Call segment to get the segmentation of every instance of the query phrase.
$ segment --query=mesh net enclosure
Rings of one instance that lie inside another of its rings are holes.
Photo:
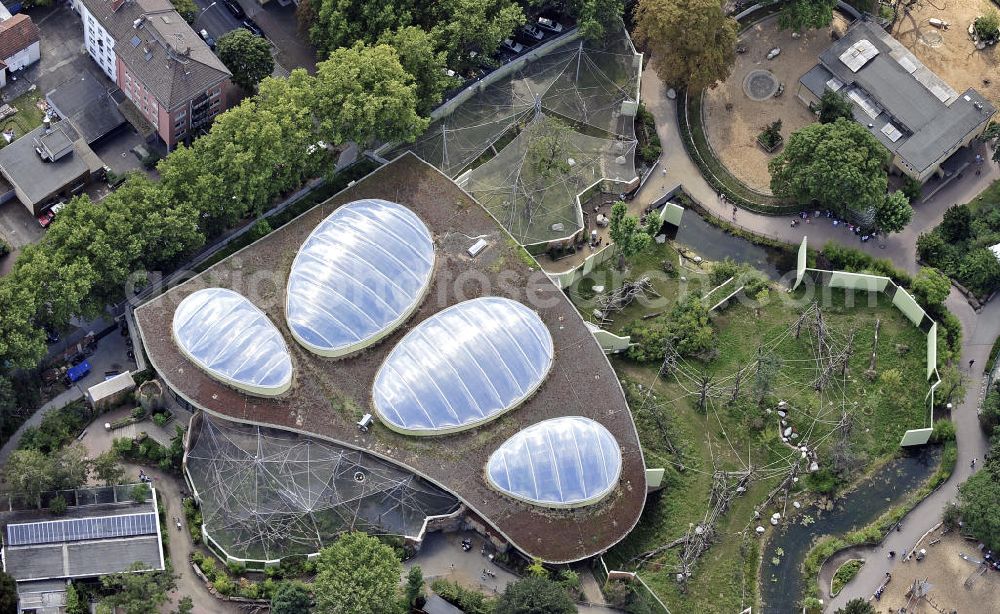
[[[317,552],[343,531],[360,530],[375,534],[418,536],[426,517],[453,513],[460,505],[454,496],[397,466],[367,454],[310,437],[278,430],[213,420],[203,414],[191,430],[186,471],[200,499],[205,533],[231,557],[253,561],[264,561]]]
[[[598,41],[571,39],[541,55],[541,50],[529,54],[527,63],[491,84],[480,84],[473,94],[433,123],[415,143],[402,147],[389,157],[409,149],[457,180],[493,213],[523,245],[568,237],[584,225],[576,195],[601,179],[629,182],[635,178],[634,157],[635,145],[634,118],[642,60],[623,28]],[[559,152],[563,163],[564,172],[524,174],[526,153],[531,151],[534,140],[551,131],[532,129],[554,117],[568,128],[561,133],[565,151]]]

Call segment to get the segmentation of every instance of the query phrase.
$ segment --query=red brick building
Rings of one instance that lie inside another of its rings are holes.
[[[207,45],[173,8],[169,0],[75,0],[74,5],[83,20],[85,45],[93,58],[155,128],[160,137],[171,150],[226,109],[235,98],[230,72]]]

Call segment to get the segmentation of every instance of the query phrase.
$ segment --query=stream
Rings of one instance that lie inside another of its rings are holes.
[[[798,611],[798,605],[808,587],[801,573],[802,563],[815,538],[826,535],[840,536],[870,523],[892,506],[903,501],[907,496],[934,473],[940,459],[940,448],[925,448],[912,452],[903,452],[902,456],[891,461],[845,496],[836,500],[832,511],[821,510],[814,506],[807,507],[774,532],[763,548],[760,583],[760,598],[763,604],[762,613],[786,613]],[[808,516],[815,521],[807,525],[802,522]],[[781,559],[777,566],[772,562],[774,558]],[[778,556],[779,549],[783,552],[783,556]]]

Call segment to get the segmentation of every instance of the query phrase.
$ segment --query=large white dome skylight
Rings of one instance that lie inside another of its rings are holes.
[[[430,284],[435,258],[431,233],[415,213],[398,204],[379,199],[364,199],[342,206],[320,223],[302,244],[292,265],[287,287],[286,318],[293,337],[306,348],[321,356],[340,357],[364,348],[379,340],[408,318],[419,305]]]
[[[543,421],[518,432],[500,446],[491,456],[487,464],[487,479],[493,487],[515,498],[540,506],[564,508],[579,507],[596,503],[613,491],[618,482],[622,467],[621,449],[613,436],[602,424],[588,418],[576,416],[566,416]]]
[[[239,293],[224,288],[207,288],[192,293],[183,300],[174,312],[172,330],[174,341],[185,356],[216,379],[250,393],[263,396],[273,396],[283,393],[290,387],[292,378],[292,363],[285,341],[275,325],[255,306]]]
[[[408,333],[390,353],[376,376],[373,389],[374,406],[381,420],[391,429],[411,435],[434,435],[458,431],[482,424],[515,407],[532,394],[542,383],[552,364],[554,351],[551,335],[537,314],[519,302],[500,297],[483,297],[456,304],[428,318]]]

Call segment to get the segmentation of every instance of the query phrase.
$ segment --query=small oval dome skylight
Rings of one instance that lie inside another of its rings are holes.
[[[393,349],[376,375],[373,390],[374,407],[381,420],[391,429],[412,435],[437,435],[470,428],[488,421],[520,404],[541,385],[551,366],[554,354],[552,338],[545,325],[536,313],[519,302],[500,297],[485,297],[462,302],[435,314],[411,330]]]
[[[174,341],[185,356],[216,379],[250,393],[263,396],[273,396],[283,393],[290,387],[292,378],[292,363],[285,341],[277,328],[265,314],[239,293],[224,288],[209,288],[194,292],[183,300],[174,312],[172,327]]]
[[[404,206],[384,200],[365,199],[342,206],[317,225],[300,247],[289,274],[286,301],[286,318],[293,337],[306,348],[320,356],[335,357],[344,356],[369,346],[391,332],[415,311],[429,287],[435,258],[431,233],[418,216]]]
[[[491,486],[513,497],[535,505],[563,508],[579,507],[596,503],[613,491],[619,481],[622,465],[621,450],[613,435],[600,423],[585,417],[568,416],[546,420],[528,427],[512,436],[493,453],[487,463],[487,478]]]

